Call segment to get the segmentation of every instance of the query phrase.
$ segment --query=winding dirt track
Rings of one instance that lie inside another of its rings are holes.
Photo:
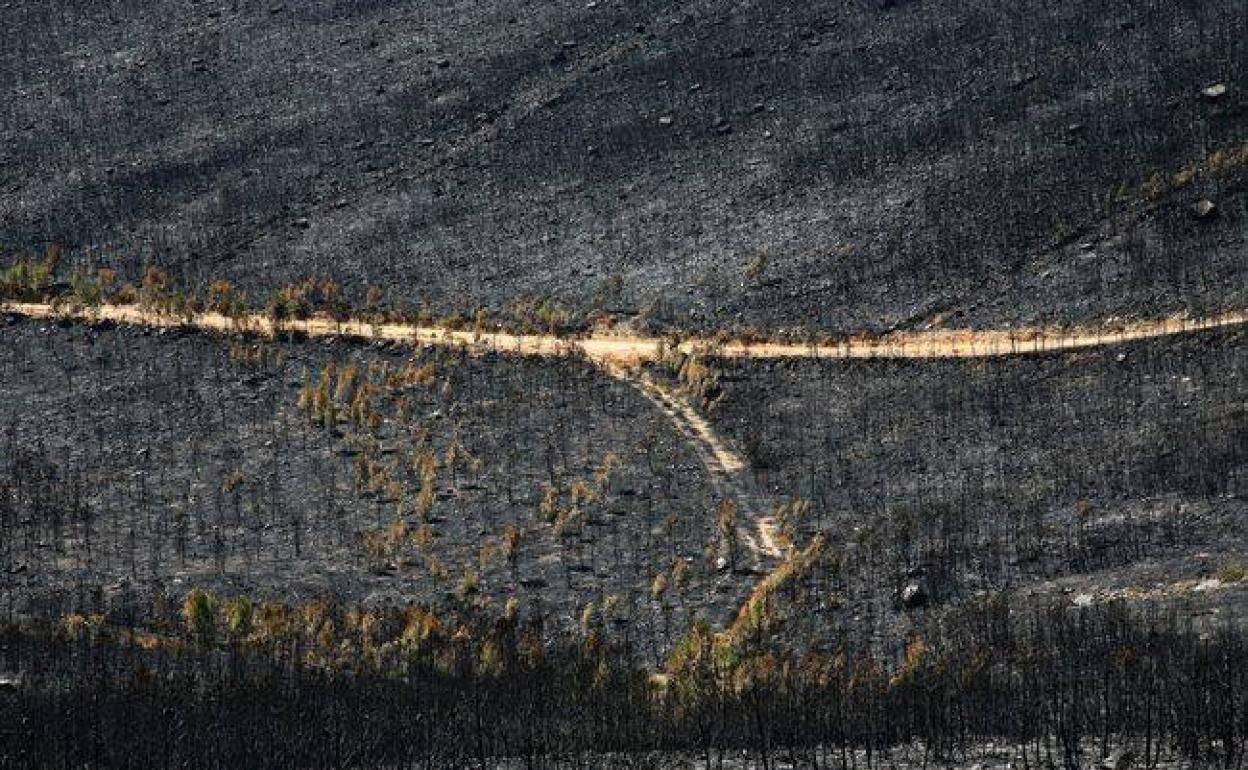
[[[713,489],[720,500],[731,500],[736,503],[738,516],[738,541],[744,545],[752,561],[751,570],[765,574],[767,560],[780,560],[785,555],[774,538],[774,518],[766,514],[768,507],[762,495],[756,492],[748,474],[746,460],[735,452],[717,435],[709,422],[680,395],[672,392],[644,372],[631,372],[611,363],[605,368],[614,376],[633,385],[671,421],[678,431],[691,445],[707,472]]]
[[[400,324],[338,321],[321,317],[283,322],[279,329],[316,338],[347,338],[460,347],[471,351],[524,355],[583,357],[602,366],[606,372],[632,385],[661,410],[695,449],[719,497],[737,502],[740,540],[750,553],[756,570],[764,571],[768,562],[784,558],[784,550],[776,543],[774,519],[768,515],[768,503],[752,487],[745,460],[727,445],[692,405],[645,373],[638,365],[659,360],[670,351],[728,358],[903,359],[982,358],[1046,353],[1103,346],[1248,324],[1248,311],[1234,311],[1199,319],[1175,318],[1120,323],[1112,326],[1072,328],[1027,328],[1008,330],[941,330],[898,332],[880,337],[850,336],[839,342],[805,344],[718,342],[695,338],[674,345],[660,338],[598,335],[576,338],[456,330]],[[107,305],[85,310],[67,310],[47,304],[0,303],[0,313],[43,319],[110,322],[164,328],[190,328],[225,333],[273,334],[275,325],[264,315],[253,314],[234,319],[210,312],[182,318],[147,311],[139,307]]]

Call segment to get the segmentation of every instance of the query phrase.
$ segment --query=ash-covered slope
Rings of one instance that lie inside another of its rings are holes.
[[[384,286],[393,301],[504,308],[517,297],[547,295],[578,309],[644,310],[655,320],[681,325],[872,327],[921,324],[940,314],[970,324],[1158,313],[1248,301],[1246,235],[1248,7],[1238,0],[991,3],[982,0],[903,2],[561,2],[119,0],[10,2],[0,11],[0,248],[23,251],[51,242],[136,275],[147,261],[171,267],[193,283],[227,277],[257,292],[303,277],[330,276],[353,288]],[[1218,204],[1214,215],[1198,220],[1188,207],[1204,197]]]

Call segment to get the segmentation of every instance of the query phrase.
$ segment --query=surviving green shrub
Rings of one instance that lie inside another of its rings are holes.
[[[252,630],[254,618],[254,608],[249,598],[245,596],[240,596],[229,602],[226,608],[226,620],[227,628],[232,638],[241,640],[249,636]]]
[[[188,594],[183,604],[182,611],[183,620],[188,632],[200,641],[208,641],[212,639],[215,633],[217,600],[210,593],[198,588],[194,588]]]
[[[56,274],[61,258],[61,253],[58,247],[53,246],[48,248],[42,260],[21,257],[17,259],[6,269],[0,272],[0,298],[31,302],[46,300],[54,287]]]

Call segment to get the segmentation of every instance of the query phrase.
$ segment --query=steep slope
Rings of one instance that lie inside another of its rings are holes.
[[[207,2],[9,2],[0,7],[0,246],[23,251],[53,241],[133,275],[152,260],[195,282],[227,277],[256,292],[306,276],[332,276],[349,287],[382,286],[394,302],[505,308],[518,296],[548,295],[579,310],[599,305],[682,326],[744,325],[885,328],[952,316],[967,324],[1080,319],[1245,304],[1248,266],[1245,256],[1244,88],[1248,78],[1248,9],[1233,0],[1200,3],[1051,1],[1004,9],[986,2],[639,2]],[[1187,206],[1203,196],[1218,204],[1218,215],[1198,221]],[[1223,97],[1202,98],[1202,87],[1227,83]]]

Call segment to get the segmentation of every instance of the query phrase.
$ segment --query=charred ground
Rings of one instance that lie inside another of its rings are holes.
[[[924,607],[964,603],[987,593],[1056,597],[1069,604],[1130,598],[1151,606],[1180,606],[1186,615],[1214,622],[1245,618],[1248,585],[1239,581],[1248,548],[1248,514],[1242,498],[1248,470],[1248,350],[1241,330],[1064,354],[966,361],[808,362],[716,361],[707,366],[713,399],[703,402],[706,415],[748,456],[759,487],[812,503],[791,530],[799,540],[823,531],[841,555],[818,594],[839,624],[862,624],[887,637],[908,614],[900,600],[907,585],[919,587]],[[809,627],[793,637],[818,636]]]
[[[0,550],[4,614],[10,619],[101,613],[118,618],[144,614],[155,596],[179,597],[195,586],[223,595],[296,602],[326,600],[365,607],[449,600],[501,610],[510,599],[564,629],[577,627],[587,606],[602,608],[604,619],[659,656],[695,614],[725,619],[744,598],[755,577],[714,568],[719,549],[714,513],[720,501],[686,440],[635,389],[585,364],[563,360],[478,358],[438,349],[410,350],[346,344],[271,343],[136,329],[71,327],[25,320],[0,328],[0,422],[4,427],[0,482],[5,544]]]
[[[263,313],[271,328],[311,313],[368,324],[399,315],[456,328],[584,331],[594,309],[631,319],[635,331],[860,333],[903,327],[1011,328],[1243,310],[1248,286],[1248,7],[1241,2],[892,0],[884,2],[337,2],[0,0],[0,249],[21,259],[0,275],[6,299],[82,305],[76,322],[0,316],[0,768],[575,767],[649,765],[856,767],[956,765],[974,756],[993,768],[1242,766],[1248,755],[1248,412],[1248,346],[1242,329],[1196,333],[1061,354],[964,361],[729,361],[675,353],[639,373],[569,357],[527,358],[305,338],[84,323],[98,302],[134,303],[147,314]],[[744,560],[745,534],[781,553]]]
[[[1042,2],[1007,8],[980,2],[814,3],[598,2],[311,2],[7,3],[3,6],[0,245],[20,252],[60,242],[79,258],[119,266],[134,279],[147,262],[165,266],[194,286],[224,277],[256,292],[305,277],[331,277],[356,291],[375,284],[399,304],[418,302],[444,310],[505,309],[519,296],[548,296],[578,311],[600,306],[680,327],[886,328],[954,317],[967,324],[1152,315],[1245,302],[1244,131],[1248,14],[1241,2]],[[1217,213],[1197,220],[1188,206],[1207,196]],[[1221,97],[1201,96],[1215,83],[1227,86]]]

